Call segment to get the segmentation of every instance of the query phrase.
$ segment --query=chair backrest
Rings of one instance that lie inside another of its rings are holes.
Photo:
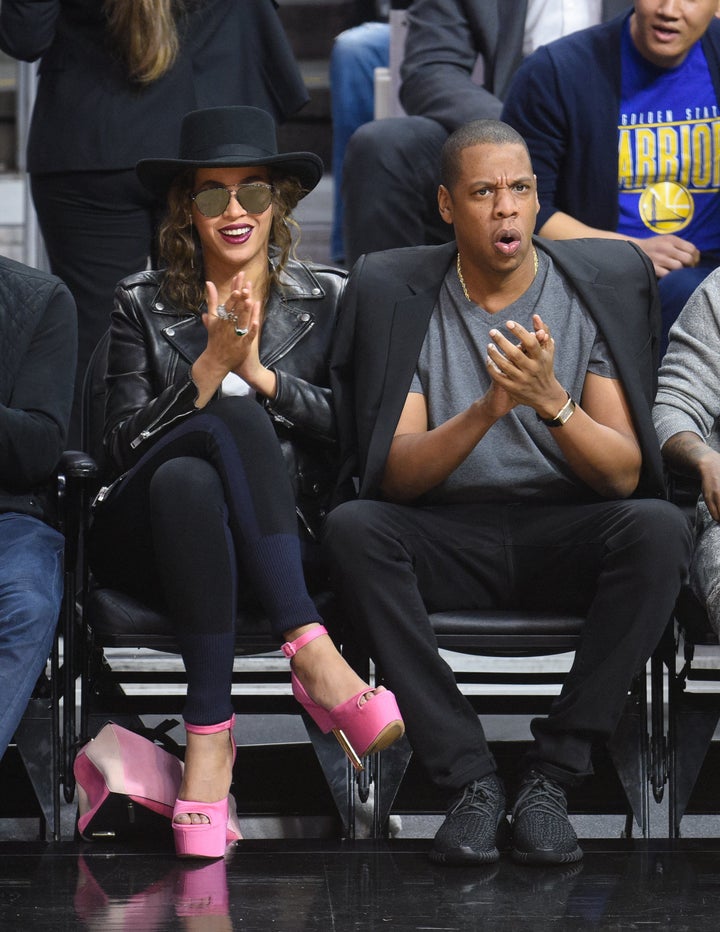
[[[379,119],[406,115],[399,99],[400,79],[400,66],[404,56],[405,41],[407,30],[407,12],[405,8],[392,8],[389,13],[390,35],[389,64],[387,68],[376,68],[374,75],[374,119]]]
[[[106,387],[105,380],[110,334],[108,330],[99,340],[91,356],[83,379],[81,425],[81,441],[83,449],[96,461],[100,478],[104,477],[107,467],[107,461],[103,441],[105,413],[105,395]]]
[[[374,119],[382,119],[406,115],[399,96],[401,82],[400,71],[405,52],[405,45],[408,28],[407,8],[411,5],[410,0],[392,0],[388,18],[390,27],[389,67],[377,67],[374,73]],[[484,84],[484,58],[479,54],[472,73],[472,81],[480,86]]]

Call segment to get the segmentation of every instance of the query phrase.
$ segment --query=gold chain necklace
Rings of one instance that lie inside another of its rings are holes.
[[[457,273],[464,295],[469,302],[473,303],[468,291],[462,272],[460,256],[458,251],[456,262]],[[537,252],[533,246],[533,261],[534,267],[533,278],[537,275],[539,264]]]

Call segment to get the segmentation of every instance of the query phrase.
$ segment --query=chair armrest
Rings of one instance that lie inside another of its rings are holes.
[[[83,451],[67,450],[62,455],[56,473],[56,502],[59,527],[65,536],[65,554],[66,568],[76,569],[78,561],[80,532],[87,524],[89,513],[89,504],[97,490],[100,481],[99,468],[93,457]]]
[[[98,477],[99,468],[93,457],[83,451],[67,450],[62,455],[58,468],[58,473],[63,474],[68,478],[74,479],[87,480],[94,479]]]

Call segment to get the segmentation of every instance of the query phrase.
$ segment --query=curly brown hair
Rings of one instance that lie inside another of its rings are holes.
[[[159,258],[165,272],[162,287],[163,295],[177,306],[198,314],[205,299],[205,275],[201,243],[192,220],[191,198],[195,183],[195,170],[191,168],[180,173],[173,182],[168,193],[166,214],[159,230]],[[269,176],[273,189],[272,207],[273,213],[269,243],[277,257],[270,267],[270,287],[279,285],[279,277],[295,247],[299,237],[299,227],[291,214],[304,192],[297,178],[283,175],[269,166]],[[293,230],[297,235],[293,243]]]

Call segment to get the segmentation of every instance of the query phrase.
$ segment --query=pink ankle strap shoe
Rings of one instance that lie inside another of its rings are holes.
[[[387,748],[404,734],[404,724],[394,694],[383,688],[376,692],[368,686],[354,696],[330,710],[324,709],[311,698],[292,670],[291,681],[294,696],[324,733],[333,732],[355,769],[363,770],[362,758]],[[317,625],[293,641],[282,644],[282,652],[290,659],[302,648],[316,638],[328,634],[325,626]]]
[[[227,846],[243,838],[238,821],[234,797],[230,794],[223,799],[213,803],[177,799],[173,811],[173,829],[176,853],[180,857],[219,858],[224,856]],[[235,718],[234,714],[230,719],[217,725],[203,726],[186,723],[186,731],[195,734],[212,734],[229,730],[233,753],[233,764],[236,757],[236,746],[233,733]],[[205,816],[208,821],[199,823],[179,823],[175,821],[177,816],[186,813],[195,813]]]

